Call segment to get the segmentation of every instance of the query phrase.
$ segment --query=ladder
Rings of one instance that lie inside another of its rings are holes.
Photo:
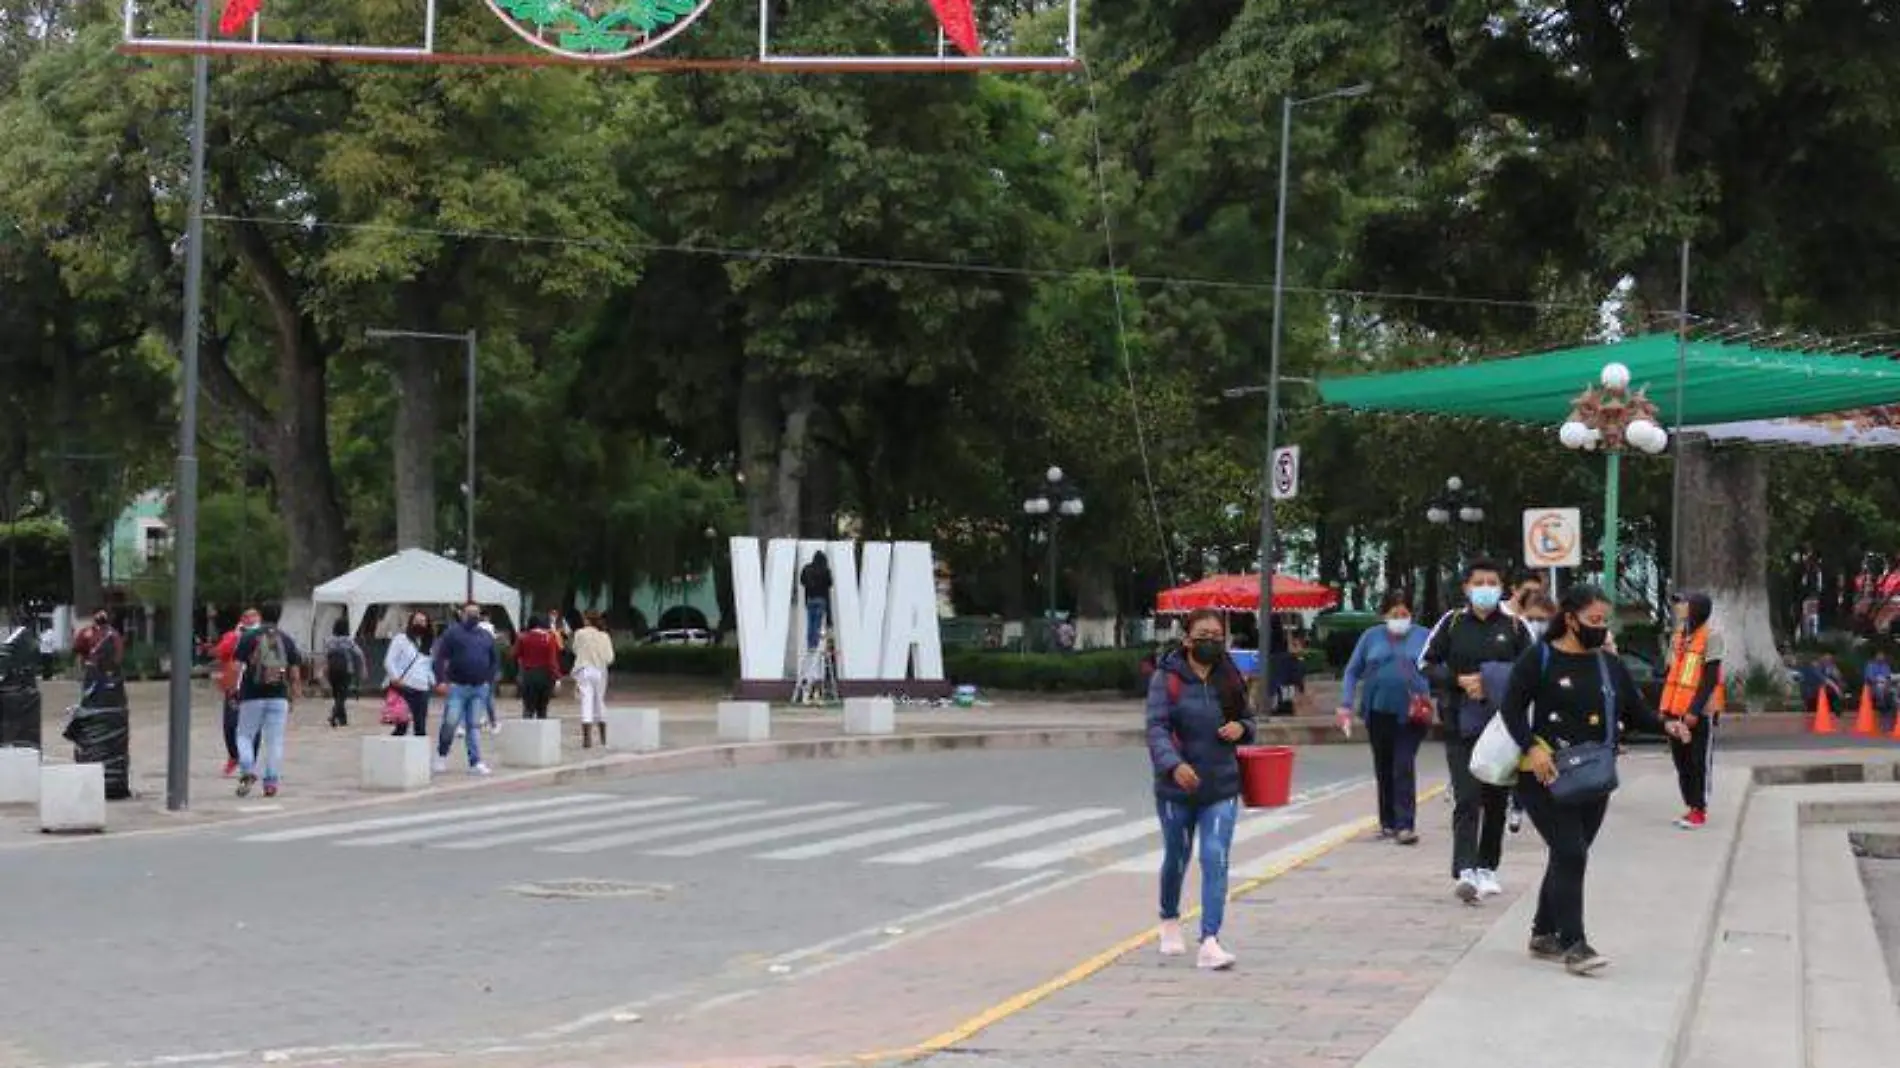
[[[839,700],[834,652],[828,627],[821,633],[818,645],[803,652],[800,659],[797,681],[792,698],[792,704],[827,706],[838,704]]]

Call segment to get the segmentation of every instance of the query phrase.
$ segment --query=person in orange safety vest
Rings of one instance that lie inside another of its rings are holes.
[[[1712,601],[1706,594],[1693,593],[1675,598],[1673,605],[1677,626],[1672,638],[1660,710],[1665,719],[1680,719],[1689,729],[1688,741],[1670,740],[1682,798],[1688,810],[1676,823],[1684,829],[1698,829],[1705,825],[1712,777],[1713,745],[1716,724],[1726,704],[1722,674],[1723,636],[1711,623]]]

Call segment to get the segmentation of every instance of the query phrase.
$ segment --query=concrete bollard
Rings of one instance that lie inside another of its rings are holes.
[[[641,753],[657,751],[661,748],[661,712],[654,708],[623,708],[609,707],[604,710],[604,722],[606,729],[606,744],[609,749]]]
[[[39,812],[41,831],[47,833],[103,832],[106,824],[105,766],[97,763],[46,765],[40,769]]]
[[[847,698],[844,703],[843,730],[846,735],[889,735],[895,732],[895,703],[890,697],[867,697],[863,698]]]
[[[559,766],[562,758],[562,720],[550,718],[544,720],[512,719],[503,723],[500,735],[500,751],[502,764],[510,767],[539,768]]]
[[[0,805],[20,804],[25,805],[36,804],[40,796],[40,754],[37,749],[21,747],[0,748]]]
[[[431,749],[429,739],[416,736],[373,735],[361,738],[360,788],[367,791],[407,791],[425,788],[431,783]]]
[[[748,701],[719,702],[717,709],[717,729],[718,741],[722,743],[743,743],[768,741],[770,736],[770,706],[766,702]]]

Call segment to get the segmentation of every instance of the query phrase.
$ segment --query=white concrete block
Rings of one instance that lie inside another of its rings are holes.
[[[40,753],[37,749],[18,747],[0,748],[0,804],[36,804],[40,796]]]
[[[604,710],[604,722],[607,747],[614,750],[637,752],[653,752],[661,748],[661,712],[655,708],[627,708],[609,707]]]
[[[425,788],[430,784],[430,743],[426,737],[373,735],[361,739],[360,784],[362,789],[370,791],[407,791]]]
[[[543,720],[510,719],[503,722],[500,736],[500,751],[502,764],[510,767],[543,768],[560,765],[562,757],[562,720],[550,718]]]
[[[105,769],[103,764],[44,765],[40,770],[40,787],[39,806],[41,830],[47,832],[97,832],[106,829]]]
[[[846,735],[889,735],[895,732],[895,703],[890,697],[867,697],[863,698],[847,698],[844,702],[843,730]]]
[[[719,703],[717,707],[717,726],[718,740],[723,743],[763,742],[770,739],[770,707],[768,703],[755,701],[728,701]]]

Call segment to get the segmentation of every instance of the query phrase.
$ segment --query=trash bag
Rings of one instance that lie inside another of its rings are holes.
[[[38,685],[39,658],[36,637],[23,626],[10,631],[0,643],[0,747],[14,746],[40,749],[42,737],[40,695]]]
[[[98,763],[104,765],[105,791],[107,800],[121,800],[131,798],[129,758],[129,713],[122,703],[117,707],[81,707],[73,710],[64,731],[64,737],[75,745],[74,762],[79,763]]]

